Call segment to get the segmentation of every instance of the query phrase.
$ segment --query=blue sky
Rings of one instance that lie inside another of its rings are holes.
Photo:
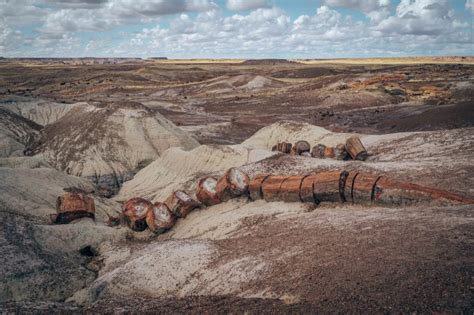
[[[319,58],[434,55],[474,55],[473,24],[474,0],[257,0],[40,0],[0,0],[0,55],[8,57],[143,57],[166,56],[170,58]]]

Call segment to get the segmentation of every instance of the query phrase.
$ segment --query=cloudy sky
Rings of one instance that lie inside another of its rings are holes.
[[[437,55],[474,55],[473,32],[474,0],[228,0],[0,0],[0,56],[11,57],[82,57],[86,56],[131,57],[147,57],[166,56],[170,58],[308,58]]]

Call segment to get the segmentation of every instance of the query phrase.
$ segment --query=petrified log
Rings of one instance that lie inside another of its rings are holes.
[[[346,149],[347,151],[354,160],[359,160],[363,161],[367,159],[368,155],[366,150],[361,141],[358,137],[354,136],[347,139],[346,144]]]
[[[324,152],[324,158],[334,158],[335,156],[334,148],[332,147],[325,147]]]
[[[297,202],[301,201],[300,196],[300,192],[301,184],[305,176],[288,176],[281,184],[279,191],[279,200],[287,202]]]
[[[316,180],[317,176],[318,175],[310,175],[303,177],[302,182],[300,188],[300,200],[303,202],[314,203],[318,203],[315,197],[314,190],[314,181]]]
[[[136,197],[138,198],[133,198],[124,203],[122,207],[122,214],[124,222],[129,228],[135,231],[142,231],[147,228],[146,217],[148,211],[152,208],[153,204],[149,201],[145,199]]]
[[[322,144],[318,144],[314,146],[311,151],[311,156],[317,158],[324,158],[324,153],[326,146]]]
[[[374,175],[369,174],[359,173],[355,178],[353,182],[352,189],[352,199],[353,203],[361,204],[365,204],[370,203],[373,199],[373,191],[379,177]]]
[[[188,214],[190,212],[198,207],[202,205],[197,201],[195,200],[184,191],[176,191],[166,199],[165,203],[174,215],[179,218],[185,218]]]
[[[343,197],[341,198],[343,202],[349,202],[353,203],[353,190],[352,190],[355,180],[359,173],[354,171],[351,171],[346,177],[345,175],[345,180],[343,193]]]
[[[224,201],[240,196],[248,192],[248,186],[250,181],[248,175],[242,171],[236,168],[231,168],[219,179],[216,185],[216,195],[219,200]]]
[[[280,201],[280,194],[279,196],[281,184],[289,177],[287,176],[282,176],[274,175],[276,176],[271,176],[265,179],[262,184],[262,189],[263,198],[267,201]]]
[[[262,184],[270,175],[266,174],[262,174],[254,177],[249,183],[248,191],[249,190],[250,199],[255,201],[263,198],[262,185]]]
[[[162,233],[169,229],[173,227],[176,221],[176,217],[170,210],[166,204],[158,202],[153,204],[152,209],[147,212],[146,217],[146,222],[150,230],[157,234]]]
[[[216,191],[217,179],[213,177],[206,177],[199,180],[196,195],[198,201],[207,206],[211,206],[220,203],[220,201],[218,197],[217,196]]]
[[[342,160],[346,160],[347,158],[348,153],[347,152],[344,144],[338,144],[334,149],[334,151],[335,159]]]
[[[297,141],[294,146],[295,153],[298,155],[300,155],[304,152],[308,152],[311,150],[311,146],[310,145],[307,141],[301,140],[299,141]]]
[[[313,190],[315,201],[318,205],[321,202],[337,202],[341,201],[340,184],[341,171],[328,171],[326,172],[322,172],[315,174],[313,185]]]
[[[311,157],[311,153],[307,151],[303,152],[302,151],[301,156],[307,157]]]
[[[374,185],[372,196],[373,203],[377,205],[395,205],[400,206],[418,204],[428,204],[432,202],[449,203],[474,204],[474,200],[470,198],[454,193],[443,190],[417,185],[417,184],[401,182],[389,179],[385,177],[380,177]]]
[[[50,219],[54,222],[52,223],[63,224],[69,223],[74,220],[85,217],[95,218],[95,206],[93,198],[84,193],[74,192],[67,192],[62,195],[58,197],[56,203],[56,207],[57,215],[52,215]]]
[[[276,150],[281,152],[284,153],[289,154],[291,152],[292,148],[292,144],[290,143],[285,142],[281,142],[277,144],[276,149]]]

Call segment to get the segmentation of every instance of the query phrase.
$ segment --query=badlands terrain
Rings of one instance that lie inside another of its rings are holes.
[[[474,309],[474,162],[474,59],[470,57],[357,60],[183,60],[168,60],[20,59],[0,59],[0,313],[185,313],[471,313]],[[199,179],[209,175],[220,177],[233,166],[253,177],[260,174],[304,175],[322,171],[361,172],[452,192],[472,202],[425,202],[407,205],[374,205],[369,202],[328,202],[316,203],[252,200],[245,196],[195,210],[168,231],[158,236],[148,230],[136,233],[124,226],[108,226],[109,218],[120,214],[123,202],[138,196],[154,202],[163,201],[176,190],[184,190],[194,197]],[[305,140],[314,145],[336,146],[354,135],[359,137],[369,153],[366,161],[348,161],[285,154],[271,150],[276,143]],[[96,209],[95,221],[87,218],[60,225],[51,224],[50,215],[56,213],[56,198],[71,189],[79,189],[93,196]]]

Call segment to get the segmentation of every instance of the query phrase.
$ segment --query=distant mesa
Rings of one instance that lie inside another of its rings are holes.
[[[295,64],[296,62],[285,59],[248,59],[243,62],[243,64],[248,65],[268,65],[287,64]]]
[[[150,57],[147,59],[152,60],[168,60],[168,58],[166,57]]]

